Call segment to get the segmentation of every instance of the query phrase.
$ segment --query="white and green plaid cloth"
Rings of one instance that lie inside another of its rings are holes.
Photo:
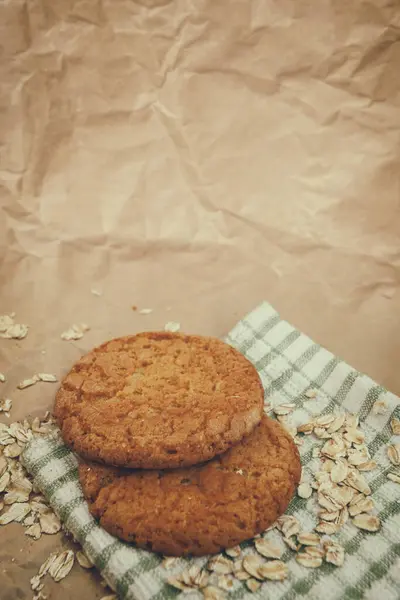
[[[270,403],[294,402],[297,406],[293,416],[295,424],[303,423],[314,415],[325,414],[339,408],[359,414],[370,453],[380,467],[366,474],[382,526],[378,533],[364,532],[347,523],[334,538],[345,547],[345,563],[341,569],[327,563],[316,569],[307,569],[296,562],[292,551],[286,548],[283,559],[289,566],[289,576],[284,582],[265,582],[257,593],[251,595],[243,582],[238,581],[228,595],[231,599],[256,598],[279,600],[294,600],[300,598],[332,600],[400,600],[400,520],[399,485],[387,479],[386,474],[394,468],[387,459],[386,446],[389,440],[399,442],[391,435],[390,420],[395,415],[400,419],[400,406],[398,398],[321,347],[283,320],[269,304],[263,303],[235,326],[226,340],[244,354],[256,367],[264,385],[266,401]],[[78,481],[76,459],[60,438],[35,438],[24,452],[25,465],[65,526],[82,545],[86,553],[122,600],[163,600],[175,597],[180,593],[166,583],[167,577],[184,569],[191,563],[204,564],[205,559],[179,559],[171,572],[165,570],[158,555],[130,547],[105,532],[90,515]],[[306,499],[295,497],[286,512],[297,516],[305,530],[310,530],[317,524],[317,506],[314,498]],[[303,468],[306,474],[318,469],[319,459],[312,458],[312,448],[322,443],[313,436],[306,436],[300,450]],[[377,399],[385,401],[387,409],[383,414],[375,414],[371,409]],[[310,399],[304,393],[311,388],[318,391],[318,398]],[[244,543],[244,552],[249,551],[249,544]]]

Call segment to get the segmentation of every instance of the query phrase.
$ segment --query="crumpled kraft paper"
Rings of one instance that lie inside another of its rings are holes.
[[[345,3],[338,0],[233,1],[97,0],[7,0],[0,7],[0,314],[16,311],[16,321],[30,326],[25,340],[0,340],[0,371],[8,374],[0,393],[14,400],[10,420],[39,415],[52,406],[55,388],[49,383],[19,391],[16,384],[37,371],[62,375],[83,352],[107,338],[144,329],[163,328],[166,321],[180,321],[183,330],[221,336],[247,311],[266,297],[288,321],[397,394],[400,390],[397,364],[400,353],[399,229],[400,171],[400,13],[395,2],[380,0]],[[31,599],[29,581],[51,550],[59,549],[63,543],[58,536],[45,536],[38,542],[27,540],[19,524],[0,528],[0,600]],[[59,600],[73,600],[79,589],[88,600],[105,595],[95,576],[74,567],[72,574],[49,590]],[[76,342],[65,342],[59,336],[73,324],[87,322],[92,329]],[[145,316],[131,306],[154,309]]]

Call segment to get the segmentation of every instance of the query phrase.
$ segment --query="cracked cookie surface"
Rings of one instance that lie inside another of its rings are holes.
[[[263,408],[263,389],[256,369],[243,355],[227,344],[215,338],[160,332],[148,332],[112,340],[103,344],[80,359],[64,379],[57,394],[54,413],[66,443],[84,458],[111,465],[138,468],[171,468],[204,462],[225,451],[253,430],[261,419]]]
[[[91,513],[107,531],[126,541],[135,543],[139,547],[168,555],[201,555],[219,552],[223,549],[231,547],[265,530],[285,511],[300,479],[301,467],[298,450],[290,436],[277,421],[264,416],[253,432],[225,453],[202,465],[168,471],[140,470],[129,470],[84,463],[79,465],[79,477]]]

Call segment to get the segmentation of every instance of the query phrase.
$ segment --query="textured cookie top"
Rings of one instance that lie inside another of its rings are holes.
[[[261,422],[249,436],[224,454],[203,465],[167,471],[127,470],[93,464],[80,464],[79,477],[91,512],[108,532],[140,547],[169,555],[200,555],[218,552],[225,548],[231,547],[265,530],[285,511],[300,479],[301,469],[299,454],[292,439],[279,423],[264,416]]]
[[[143,468],[164,468],[196,464],[210,459],[239,441],[259,423],[263,408],[263,389],[255,368],[242,354],[218,339],[169,333],[155,332],[115,339],[98,347],[78,361],[63,381],[56,397],[55,416],[61,428],[64,441],[83,457],[113,465]]]

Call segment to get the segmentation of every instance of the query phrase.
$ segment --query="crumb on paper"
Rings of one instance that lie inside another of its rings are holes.
[[[164,330],[168,332],[173,332],[171,333],[178,332],[180,329],[180,323],[174,321],[170,321],[165,324]]]
[[[102,291],[98,290],[99,289],[92,288],[91,291],[92,295],[99,297],[102,296]]]
[[[4,374],[2,373],[0,373],[0,382],[4,383],[6,382],[6,378]]]
[[[139,308],[135,305],[132,305],[131,308],[133,311],[137,311],[138,309]]]
[[[142,315],[147,315],[152,313],[153,311],[153,309],[151,308],[144,308],[137,311]]]

